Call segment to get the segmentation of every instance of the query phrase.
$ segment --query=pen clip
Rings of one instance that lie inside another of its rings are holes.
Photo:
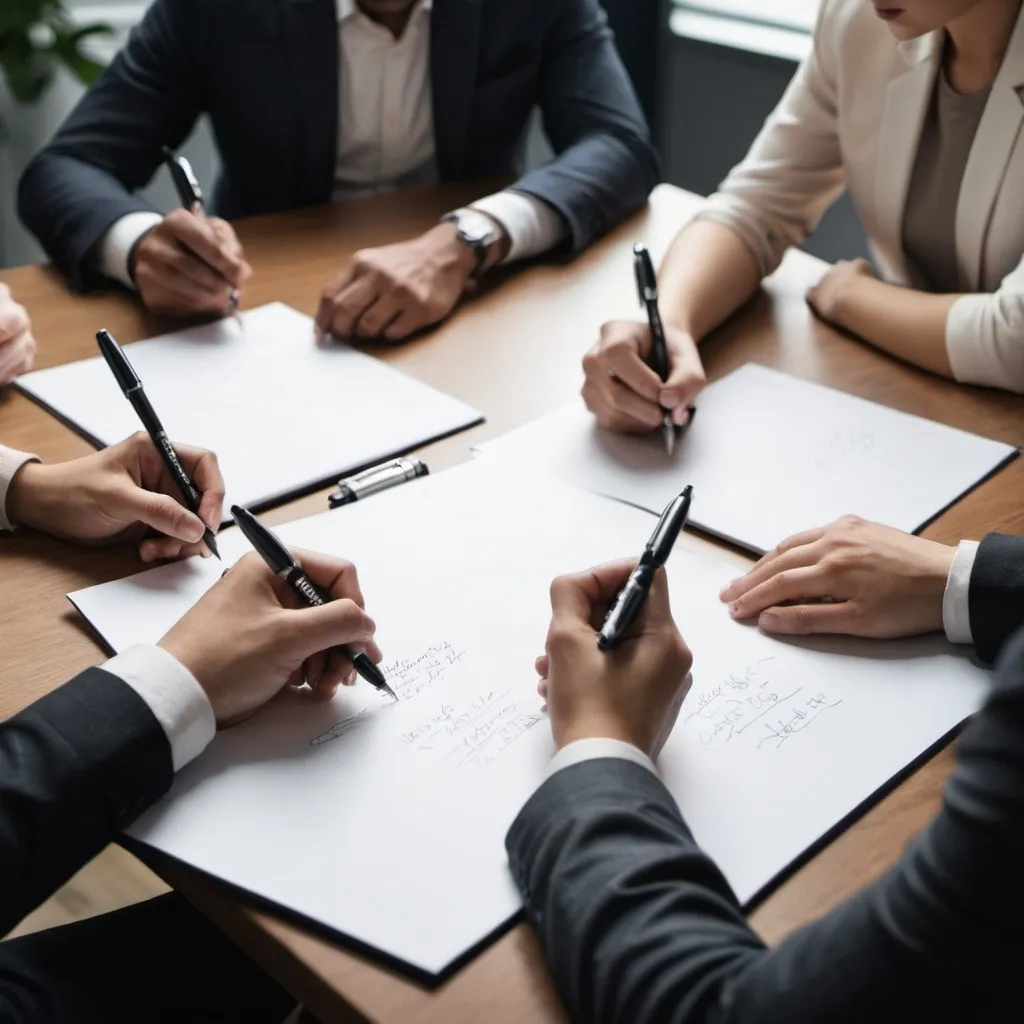
[[[173,152],[170,148],[165,146],[162,151],[174,185],[182,205],[192,210],[197,204],[201,211],[203,204],[203,196],[201,187],[190,163],[186,158]]]
[[[634,270],[640,304],[642,308],[658,300],[657,281],[652,262],[648,251],[643,244],[638,243],[634,245]]]

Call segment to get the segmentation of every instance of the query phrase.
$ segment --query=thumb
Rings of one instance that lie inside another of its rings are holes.
[[[659,399],[663,409],[682,410],[689,406],[706,384],[706,375],[696,345],[688,335],[683,336],[675,335],[669,345],[670,365],[670,374],[662,388]]]
[[[352,600],[347,598],[329,602],[319,607],[287,611],[291,625],[291,636],[295,646],[295,653],[303,659],[342,644],[368,644],[373,641],[376,628],[374,621]]]
[[[116,492],[113,497],[112,509],[120,519],[127,523],[139,522],[162,534],[189,543],[195,543],[202,539],[205,529],[203,522],[186,508],[170,496],[130,485]]]

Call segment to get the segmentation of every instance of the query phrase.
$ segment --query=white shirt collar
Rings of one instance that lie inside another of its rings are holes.
[[[337,4],[337,15],[339,23],[344,21],[360,13],[356,0],[336,0]],[[419,0],[413,11],[414,14],[421,11],[428,11],[432,10],[433,0]]]

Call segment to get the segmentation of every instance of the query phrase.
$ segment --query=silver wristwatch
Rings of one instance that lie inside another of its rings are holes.
[[[485,264],[489,249],[502,238],[502,230],[493,219],[480,211],[467,208],[463,208],[447,213],[441,218],[441,222],[450,222],[455,225],[458,240],[472,250],[476,258],[474,277],[480,274]]]

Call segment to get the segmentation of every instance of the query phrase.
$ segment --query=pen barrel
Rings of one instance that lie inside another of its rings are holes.
[[[641,611],[648,594],[655,570],[652,565],[644,564],[636,569],[615,599],[598,635],[598,645],[601,650],[611,650],[617,647],[633,625]]]
[[[657,301],[648,301],[646,305],[651,334],[651,347],[649,359],[649,365],[663,382],[669,378],[670,369],[666,336]]]
[[[299,599],[309,607],[318,607],[323,605],[328,601],[317,587],[309,580],[300,566],[296,565],[291,568],[283,578]]]
[[[154,409],[140,386],[128,395],[130,401],[158,452],[168,472],[179,488],[185,505],[194,513],[198,513],[201,501],[201,496],[181,462]]]

